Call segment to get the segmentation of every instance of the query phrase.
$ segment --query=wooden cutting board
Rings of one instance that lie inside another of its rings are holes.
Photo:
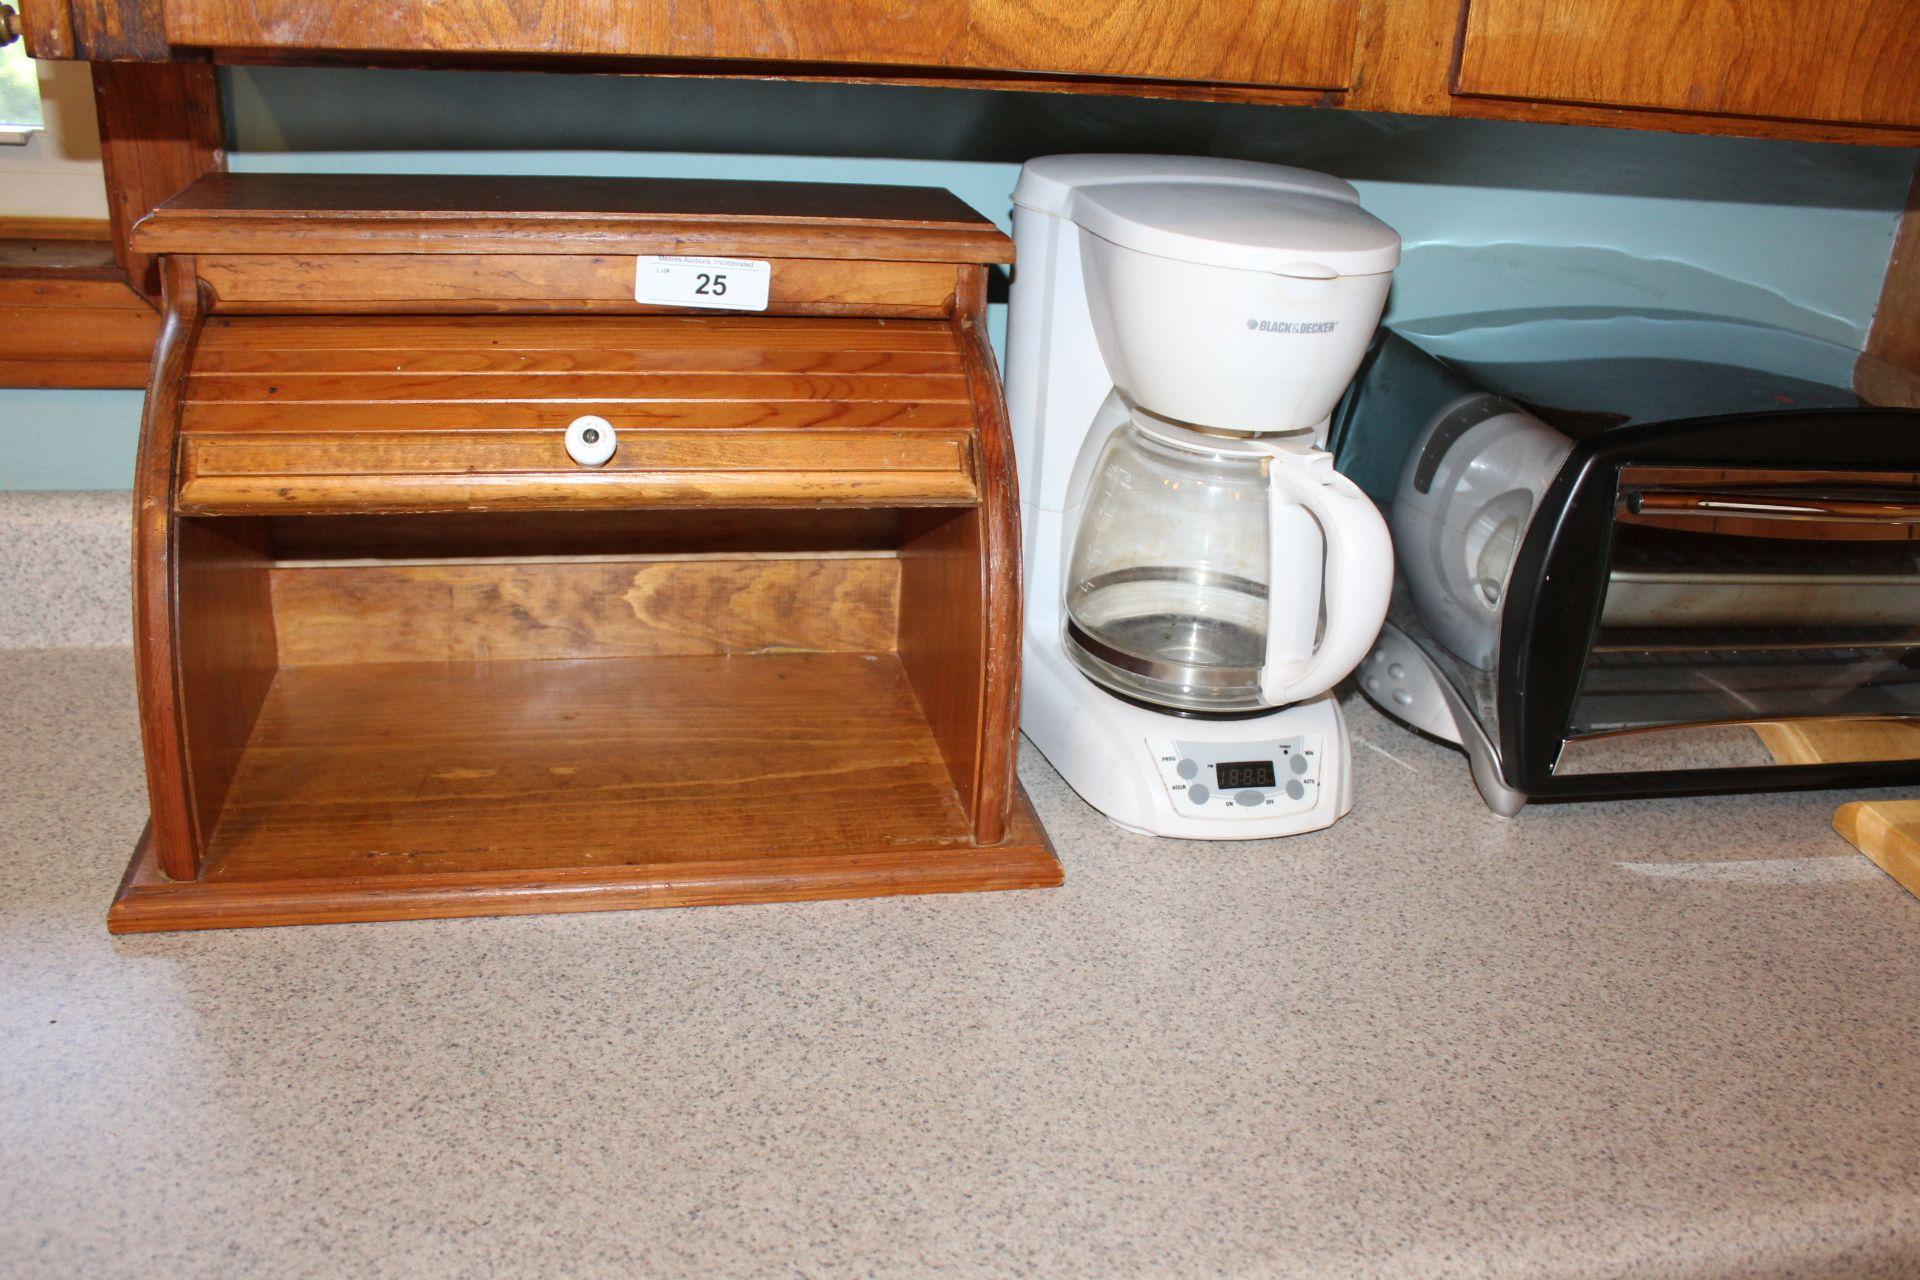
[[[1853,802],[1841,805],[1834,815],[1833,825],[1837,831],[1910,892],[1920,897],[1920,800]]]
[[[1772,755],[1782,764],[1830,763],[1878,759],[1904,754],[1920,754],[1920,728],[1899,722],[1865,721],[1852,723],[1779,723],[1754,727]],[[1912,894],[1920,897],[1920,799],[1849,802],[1838,807],[1833,820],[1834,829]]]

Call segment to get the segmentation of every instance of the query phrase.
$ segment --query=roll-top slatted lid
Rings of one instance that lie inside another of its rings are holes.
[[[978,501],[973,441],[977,409],[959,329],[943,321],[739,316],[287,316],[211,317],[204,326],[181,390],[178,510],[198,515],[798,506],[806,507],[971,506]],[[616,432],[617,449],[603,465],[582,465],[567,452],[566,427],[585,414]]]
[[[1012,243],[993,224],[946,190],[900,186],[606,178],[222,173],[205,177],[149,214],[133,229],[134,248],[144,253],[636,253],[723,252],[778,257],[993,263],[1012,261]]]

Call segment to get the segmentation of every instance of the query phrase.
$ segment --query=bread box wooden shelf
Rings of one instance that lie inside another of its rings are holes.
[[[122,931],[621,908],[1042,886],[1061,871],[1012,773],[1017,714],[1019,562],[1010,448],[996,375],[982,330],[986,266],[1011,254],[1004,236],[943,192],[739,184],[221,176],[195,186],[140,224],[136,242],[161,257],[168,312],[144,419],[137,499],[135,591],[142,720],[153,816],[108,921]],[[678,311],[633,301],[636,256],[691,253],[771,262],[764,313]],[[605,420],[618,442],[604,466],[574,462],[563,435],[582,414]]]

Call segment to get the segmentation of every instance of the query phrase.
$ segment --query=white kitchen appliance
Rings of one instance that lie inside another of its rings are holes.
[[[1397,233],[1361,209],[1352,186],[1322,174],[1251,162],[1182,157],[1074,155],[1027,163],[1014,193],[1015,268],[1008,339],[1008,400],[1021,488],[1026,594],[1022,727],[1081,796],[1128,829],[1189,838],[1263,838],[1325,828],[1351,809],[1349,739],[1330,688],[1364,658],[1385,614],[1392,578],[1391,539],[1378,512],[1323,451],[1328,419],[1377,328],[1400,247]]]

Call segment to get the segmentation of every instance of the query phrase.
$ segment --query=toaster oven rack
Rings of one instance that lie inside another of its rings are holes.
[[[1912,651],[1920,663],[1920,626],[1826,627],[1810,625],[1803,627],[1650,628],[1605,627],[1590,651],[1597,666],[1685,665],[1691,662],[1745,663],[1769,656],[1787,661],[1848,661],[1882,651]]]
[[[1764,723],[1800,718],[1850,717],[1920,717],[1920,635],[1911,628],[1853,628],[1848,636],[1829,635],[1820,643],[1799,643],[1800,629],[1751,629],[1705,634],[1685,631],[1673,638],[1650,628],[1615,637],[1592,649],[1569,717],[1569,738],[1697,723],[1745,721]]]
[[[1611,570],[1706,578],[1722,574],[1833,575],[1843,577],[1871,577],[1920,574],[1920,542],[1909,540],[1850,540],[1836,547],[1832,541],[1742,537],[1704,531],[1682,532],[1647,526],[1618,526],[1615,530]]]

